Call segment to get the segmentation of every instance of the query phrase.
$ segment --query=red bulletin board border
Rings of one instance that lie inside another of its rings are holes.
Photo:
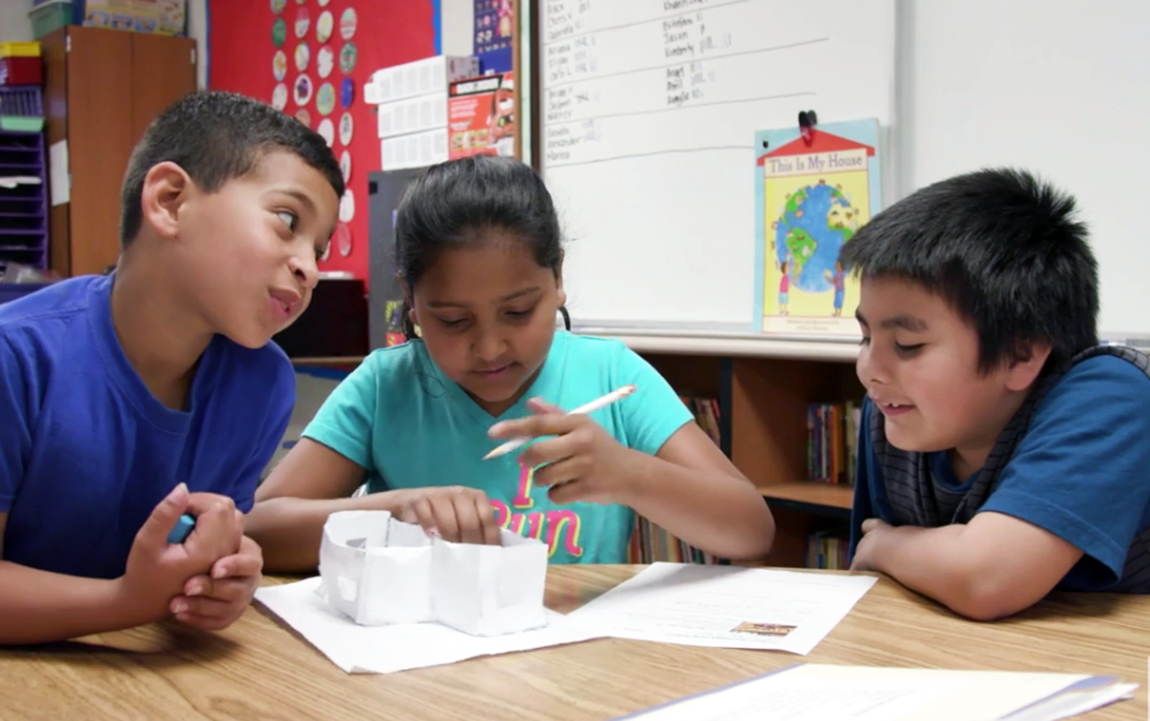
[[[294,55],[298,44],[307,42],[310,57],[305,71],[312,83],[311,100],[304,105],[311,117],[311,127],[316,130],[322,117],[317,108],[317,94],[322,83],[331,82],[335,90],[335,107],[328,116],[336,127],[332,148],[338,160],[344,149],[339,136],[339,122],[344,109],[340,101],[340,90],[344,77],[351,77],[355,96],[349,109],[353,122],[353,135],[347,147],[351,161],[350,190],[355,213],[348,225],[352,240],[350,254],[342,256],[335,237],[328,258],[320,263],[321,271],[347,271],[367,283],[369,271],[367,174],[381,167],[375,108],[363,102],[362,87],[375,70],[432,56],[436,53],[438,2],[431,0],[330,0],[321,6],[322,0],[209,0],[208,12],[209,48],[209,87],[237,92],[271,103],[277,82],[272,69],[276,50],[282,49],[287,57],[287,72],[282,82],[288,87],[288,99],[284,111],[294,116],[298,109],[292,91],[298,75]],[[341,34],[341,20],[347,8],[355,9],[357,24],[350,41],[356,48],[356,63],[348,75],[340,67],[341,50],[346,41]],[[324,46],[332,48],[335,66],[327,79],[317,76],[318,50]],[[334,21],[330,39],[321,45],[317,40],[317,24],[322,12],[331,11]],[[273,25],[278,17],[285,21],[285,39],[279,48],[273,44]],[[295,21],[303,9],[310,19],[304,38],[296,39]],[[277,5],[283,5],[281,12],[274,12]]]

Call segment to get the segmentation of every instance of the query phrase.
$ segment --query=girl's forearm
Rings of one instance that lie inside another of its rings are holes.
[[[753,485],[744,479],[716,472],[695,470],[632,450],[633,464],[629,464],[630,482],[620,501],[681,540],[703,551],[723,559],[746,560],[762,558],[771,550],[775,532],[775,525],[768,506]]]

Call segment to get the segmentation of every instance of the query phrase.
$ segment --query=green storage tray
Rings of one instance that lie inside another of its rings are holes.
[[[73,3],[67,0],[59,0],[35,7],[29,14],[32,25],[34,38],[39,39],[56,30],[72,23],[74,15]]]

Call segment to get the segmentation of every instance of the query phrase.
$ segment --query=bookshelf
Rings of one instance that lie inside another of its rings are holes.
[[[818,553],[810,544],[824,543],[824,555],[842,564],[846,556],[836,548],[836,538],[846,532],[854,490],[850,484],[808,480],[808,416],[812,404],[834,404],[861,400],[865,393],[854,372],[858,346],[848,342],[779,341],[757,336],[731,336],[711,335],[679,336],[614,332],[598,329],[579,332],[618,338],[649,361],[683,395],[719,399],[721,446],[738,469],[752,481],[771,508],[778,528],[772,554],[754,564],[782,567],[806,567]]]

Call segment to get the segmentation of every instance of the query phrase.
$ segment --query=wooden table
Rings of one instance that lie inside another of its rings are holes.
[[[347,675],[259,606],[249,609],[237,624],[220,634],[189,632],[166,624],[33,649],[0,650],[0,718],[9,721],[32,718],[253,720],[350,719],[581,720],[605,720],[799,661],[876,665],[1071,672],[1116,675],[1140,685],[1136,698],[1089,714],[1088,719],[1147,720],[1147,657],[1150,653],[1150,597],[1062,594],[1013,619],[988,625],[961,620],[883,577],[834,631],[807,658],[773,652],[699,648],[610,639],[386,675]],[[547,606],[565,612],[575,609],[641,569],[627,566],[555,566],[548,571]]]

